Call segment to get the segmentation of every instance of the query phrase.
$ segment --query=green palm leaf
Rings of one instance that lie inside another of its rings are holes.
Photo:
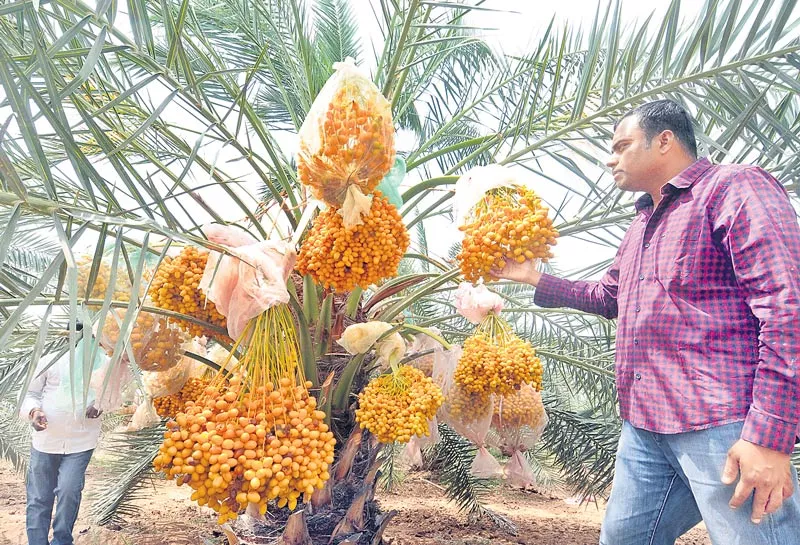
[[[125,309],[128,324],[144,301],[128,305],[108,297],[92,302],[77,292],[72,255],[87,252],[98,260],[111,248],[126,265],[113,273],[137,276],[128,256],[145,247],[159,262],[173,244],[188,243],[214,248],[198,230],[206,222],[238,222],[260,238],[291,237],[307,206],[307,195],[297,181],[293,156],[297,131],[336,61],[352,55],[369,68],[391,102],[409,172],[404,183],[403,219],[418,237],[403,264],[405,274],[421,279],[397,290],[391,281],[366,293],[376,297],[369,315],[440,327],[449,341],[462,341],[473,328],[455,313],[451,296],[458,283],[455,236],[440,228],[451,213],[454,182],[470,167],[498,161],[530,176],[550,206],[565,247],[598,250],[577,267],[558,249],[554,267],[575,279],[600,275],[633,214],[632,197],[618,194],[603,165],[615,118],[630,108],[656,98],[673,97],[692,111],[702,147],[718,161],[753,162],[775,173],[798,199],[798,186],[792,182],[800,173],[800,35],[794,0],[743,4],[740,0],[707,0],[700,17],[686,22],[680,0],[672,0],[664,17],[628,24],[622,3],[601,3],[589,29],[549,26],[525,55],[503,55],[483,41],[480,14],[497,6],[489,1],[383,0],[373,3],[380,39],[366,34],[355,22],[356,3],[343,0],[268,0],[261,2],[174,0],[128,2],[129,34],[120,30],[112,1],[90,6],[81,0],[53,0],[33,11],[25,1],[0,4],[0,84],[9,118],[0,120],[0,253],[0,394],[16,392],[30,379],[37,345],[44,359],[62,351],[67,323],[99,305],[98,320],[112,306]],[[563,469],[568,483],[590,493],[603,492],[609,480],[618,421],[614,411],[613,323],[577,312],[533,308],[531,291],[521,286],[495,285],[506,301],[506,315],[519,334],[539,347],[546,371],[547,407],[552,419],[536,458]],[[480,496],[471,484],[463,504],[479,510]],[[146,448],[120,464],[145,468]],[[124,480],[133,488],[143,473],[131,470]],[[40,328],[42,311],[51,312],[51,327]],[[108,505],[122,505],[126,491],[120,491]],[[453,436],[446,447],[464,454]],[[450,482],[467,483],[463,469]]]

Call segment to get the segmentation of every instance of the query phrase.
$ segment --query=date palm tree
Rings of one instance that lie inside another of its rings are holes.
[[[295,279],[293,302],[302,335],[303,365],[331,409],[342,444],[328,496],[287,520],[284,543],[319,543],[323,535],[353,543],[379,543],[389,515],[379,515],[372,502],[380,460],[391,470],[394,450],[378,448],[352,429],[352,403],[368,369],[363,358],[338,355],[332,341],[347,322],[371,318],[440,329],[449,342],[461,342],[472,329],[454,312],[452,293],[458,283],[457,245],[442,244],[441,229],[451,229],[453,185],[469,167],[497,162],[532,178],[551,208],[561,238],[553,268],[574,278],[592,277],[605,268],[633,214],[632,197],[617,192],[603,165],[615,119],[631,107],[663,96],[682,102],[694,113],[702,149],[716,161],[756,163],[776,174],[796,200],[800,157],[800,34],[794,0],[707,0],[698,19],[682,18],[680,0],[673,0],[662,17],[626,24],[619,3],[602,4],[587,28],[549,26],[524,56],[496,52],[483,38],[481,15],[495,9],[490,0],[373,0],[374,33],[360,27],[354,10],[364,4],[342,0],[171,0],[86,3],[82,0],[1,0],[0,5],[0,181],[0,383],[0,452],[23,466],[25,430],[13,422],[14,400],[29,382],[40,359],[64,350],[66,325],[95,306],[124,308],[127,321],[145,303],[87,299],[102,257],[113,255],[119,265],[111,273],[130,277],[135,293],[145,293],[134,255],[149,255],[156,266],[174,244],[189,243],[213,248],[199,230],[205,222],[238,223],[260,238],[302,238],[313,215],[306,191],[298,184],[293,156],[298,129],[335,63],[350,56],[368,68],[392,106],[406,177],[402,187],[402,214],[413,240],[398,277],[365,291],[331,295],[307,279]],[[603,493],[610,483],[619,424],[614,402],[614,323],[576,311],[536,309],[529,288],[498,283],[491,286],[506,299],[506,314],[518,333],[534,343],[545,365],[545,404],[551,421],[538,448],[528,454],[542,481],[559,481],[586,494]],[[133,434],[114,435],[120,477],[100,493],[93,512],[103,522],[130,512],[162,434],[156,426]],[[464,510],[504,520],[484,508],[480,498],[488,483],[469,476],[472,447],[446,428],[441,443],[427,454],[450,493]],[[87,291],[77,289],[75,254],[88,249],[94,260]],[[326,498],[345,493],[350,502],[333,510]],[[565,265],[569,253],[587,256],[580,266]],[[326,526],[319,521],[333,511],[336,521]]]

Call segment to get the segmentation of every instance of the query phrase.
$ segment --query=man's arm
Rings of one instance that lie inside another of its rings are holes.
[[[772,176],[760,169],[753,168],[732,179],[723,182],[711,210],[714,231],[722,234],[721,243],[729,255],[736,280],[753,314],[759,322],[759,353],[752,393],[752,402],[746,418],[740,440],[730,449],[722,480],[730,485],[740,476],[730,507],[737,508],[753,495],[752,521],[759,523],[764,514],[777,511],[784,499],[791,495],[796,485],[788,469],[800,417],[800,369],[797,359],[800,348],[800,288],[797,269],[800,264],[800,232],[795,213],[783,188]]]
[[[743,439],[787,454],[792,452],[800,416],[800,340],[800,232],[795,213],[784,190],[776,180],[763,170],[752,168],[728,183],[728,187],[721,187],[718,199],[712,206],[713,230],[723,233],[721,243],[730,256],[736,280],[753,314],[759,322],[759,357],[753,388],[753,400],[742,434]]]
[[[50,371],[41,365],[36,369],[34,377],[29,386],[21,405],[19,414],[24,420],[32,422],[38,432],[47,427],[47,421],[42,409],[43,390],[47,382],[47,376]]]
[[[534,303],[545,308],[568,307],[603,316],[610,319],[616,318],[618,313],[617,300],[619,273],[619,251],[611,266],[600,280],[591,282],[583,281],[571,281],[536,271],[536,261],[526,261],[521,264],[511,261],[502,269],[493,270],[492,274],[497,277],[530,284],[537,288],[534,294]]]

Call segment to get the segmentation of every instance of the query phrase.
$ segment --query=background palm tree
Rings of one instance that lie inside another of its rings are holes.
[[[307,226],[307,194],[297,182],[292,155],[299,125],[335,63],[349,56],[371,67],[374,79],[392,104],[407,173],[401,211],[414,240],[397,279],[364,293],[358,291],[336,300],[308,281],[296,283],[298,317],[315,336],[304,339],[304,365],[315,372],[343,319],[371,317],[439,328],[448,340],[460,342],[472,329],[453,312],[452,293],[459,280],[453,257],[459,248],[433,249],[427,232],[449,226],[454,182],[468,168],[493,162],[514,166],[532,178],[552,209],[563,247],[599,250],[580,270],[560,270],[578,279],[603,271],[633,214],[632,197],[618,192],[602,167],[615,119],[629,108],[665,96],[682,102],[695,114],[701,147],[717,161],[758,163],[784,181],[794,199],[800,163],[800,42],[794,1],[708,0],[696,21],[682,20],[680,0],[673,0],[662,19],[624,25],[619,3],[601,4],[589,28],[546,28],[528,55],[510,56],[493,51],[483,40],[476,15],[493,8],[491,1],[377,0],[372,3],[381,37],[363,36],[348,0],[219,0],[129,0],[126,13],[112,0],[17,1],[0,2],[0,81],[6,95],[0,107],[0,224],[7,226],[0,236],[0,399],[13,400],[27,384],[40,358],[63,350],[66,324],[88,309],[87,292],[78,291],[73,254],[88,250],[98,267],[102,256],[114,254],[122,265],[111,273],[128,275],[140,289],[134,253],[150,254],[157,265],[173,243],[207,244],[198,227],[204,223],[237,221],[260,238],[301,236]],[[545,363],[545,402],[551,422],[538,449],[530,454],[541,479],[559,481],[586,494],[604,492],[611,480],[618,427],[613,376],[614,323],[578,312],[531,308],[531,289],[499,283],[493,287],[507,300],[506,313],[519,334],[533,341]],[[114,462],[125,472],[101,493],[94,512],[102,521],[122,512],[149,469],[158,429],[116,438],[132,446]],[[480,515],[483,483],[469,476],[470,446],[444,429],[443,442],[430,453],[450,492],[464,509]],[[329,394],[336,417],[344,423],[364,365],[359,358],[346,362]],[[0,419],[0,451],[24,464],[23,430],[6,417]],[[138,307],[112,301],[111,294],[98,304],[123,306],[129,321]],[[4,416],[13,412],[13,401],[0,406]]]

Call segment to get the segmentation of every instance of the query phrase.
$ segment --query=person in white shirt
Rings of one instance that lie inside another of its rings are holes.
[[[27,493],[26,526],[29,545],[73,545],[72,531],[78,515],[85,478],[85,472],[100,435],[102,411],[94,407],[94,392],[88,386],[89,378],[83,379],[84,348],[89,350],[93,345],[82,338],[76,345],[74,366],[70,366],[70,351],[56,361],[40,363],[23,401],[20,412],[21,417],[29,420],[34,430],[26,489]],[[96,350],[89,375],[109,360],[103,350]],[[53,529],[53,541],[48,541],[52,511],[57,497],[57,503]],[[89,394],[84,397],[84,385]]]

